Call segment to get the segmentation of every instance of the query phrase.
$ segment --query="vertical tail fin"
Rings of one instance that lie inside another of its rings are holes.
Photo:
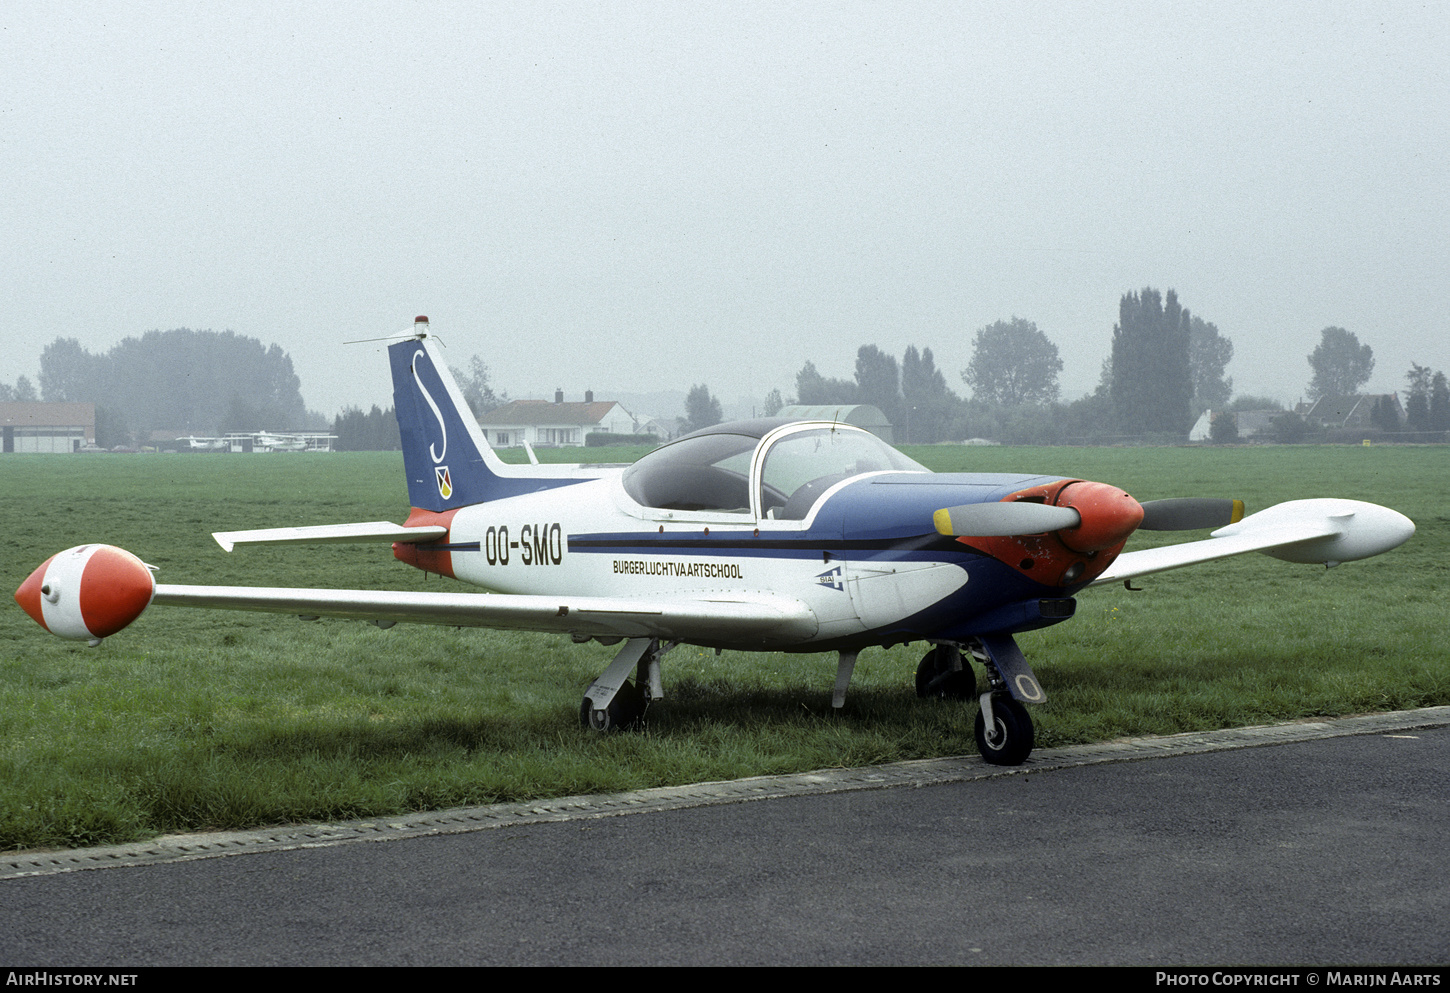
[[[576,481],[543,477],[537,468],[505,465],[492,450],[428,331],[427,317],[418,317],[415,322],[416,337],[389,346],[396,416],[399,424],[411,506],[438,513],[471,504],[514,496]]]

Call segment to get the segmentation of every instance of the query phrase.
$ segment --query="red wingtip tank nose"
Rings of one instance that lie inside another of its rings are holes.
[[[46,628],[42,603],[42,588],[46,571],[56,557],[52,556],[31,573],[16,591],[13,597],[18,605],[37,623]]]
[[[155,587],[151,572],[140,559],[122,549],[106,545],[87,545],[73,548],[54,556],[39,567],[21,585],[15,595],[16,602],[34,619],[49,631],[61,637],[95,641],[121,630],[138,617],[151,602]]]

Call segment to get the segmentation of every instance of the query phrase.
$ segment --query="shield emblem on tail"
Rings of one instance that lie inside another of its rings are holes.
[[[449,471],[447,466],[438,466],[434,468],[439,495],[445,500],[450,498],[453,491]]]

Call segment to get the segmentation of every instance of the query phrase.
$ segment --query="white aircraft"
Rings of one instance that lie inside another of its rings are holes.
[[[188,437],[176,439],[178,443],[184,441],[188,443],[189,450],[197,452],[215,452],[228,450],[230,444],[225,438],[186,436]]]
[[[366,619],[385,627],[401,621],[552,632],[624,646],[582,697],[580,721],[600,731],[633,725],[662,693],[659,662],[679,643],[734,650],[840,653],[833,704],[841,708],[857,655],[864,648],[921,642],[931,645],[915,675],[920,696],[980,697],[975,736],[983,758],[997,764],[1021,764],[1033,748],[1033,725],[1024,706],[1047,698],[1013,635],[1068,619],[1083,588],[1258,550],[1289,562],[1335,564],[1392,550],[1414,534],[1411,520],[1380,505],[1337,499],[1295,500],[1246,517],[1235,500],[1138,500],[1107,484],[1052,476],[933,473],[862,429],[826,421],[755,420],[713,426],[664,445],[628,467],[504,465],[490,449],[420,317],[412,335],[389,348],[412,512],[403,525],[375,522],[216,533],[225,551],[242,544],[385,541],[400,561],[494,592],[392,592],[155,584],[151,570],[132,554],[108,545],[81,545],[50,558],[21,585],[15,599],[54,634],[96,642],[127,626],[150,604]],[[1125,540],[1138,528],[1161,530],[1216,528],[1206,540],[1123,553]],[[985,670],[985,689],[979,695],[973,662]]]
[[[306,439],[298,435],[263,431],[256,435],[255,443],[258,449],[273,452],[299,452],[305,450],[307,446]]]

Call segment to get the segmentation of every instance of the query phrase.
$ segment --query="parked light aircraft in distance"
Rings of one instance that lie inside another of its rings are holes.
[[[1410,519],[1376,504],[1337,499],[1298,499],[1246,516],[1233,500],[1181,499],[1143,502],[1105,483],[1040,475],[933,473],[865,430],[826,421],[756,420],[716,425],[672,441],[628,466],[505,465],[490,449],[420,316],[411,336],[388,346],[412,512],[406,521],[274,528],[215,534],[225,551],[247,543],[384,541],[406,563],[492,592],[357,591],[155,584],[151,570],[130,552],[92,543],[61,552],[36,569],[15,594],[21,606],[53,634],[97,642],[129,625],[150,603],[370,620],[384,627],[404,621],[551,632],[623,647],[583,696],[579,720],[595,730],[631,726],[662,693],[659,662],[679,643],[733,650],[839,653],[833,705],[841,708],[857,655],[868,647],[924,642],[930,646],[915,675],[920,696],[980,697],[975,739],[986,761],[1008,765],[1023,762],[1033,747],[1033,724],[1024,706],[1047,698],[1013,635],[1069,619],[1082,589],[1256,550],[1291,562],[1333,565],[1386,552],[1414,534]],[[1126,553],[1123,543],[1138,530],[1215,529],[1207,539]],[[986,672],[980,694],[973,664]]]
[[[196,452],[218,452],[228,450],[229,444],[225,438],[188,436],[184,438],[178,438],[176,443],[186,442],[188,450]]]

